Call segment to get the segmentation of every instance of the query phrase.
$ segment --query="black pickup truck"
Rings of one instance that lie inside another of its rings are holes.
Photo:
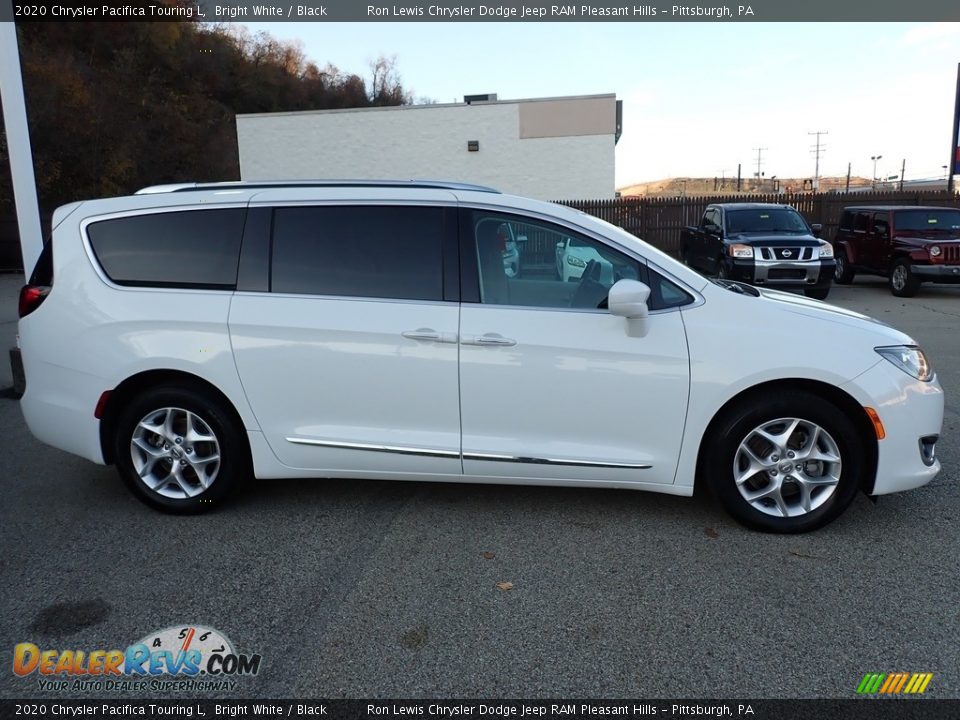
[[[828,296],[835,267],[832,245],[816,237],[822,228],[818,225],[810,226],[797,210],[787,205],[754,203],[718,203],[707,206],[699,226],[686,228],[681,231],[681,258],[688,266],[705,273],[758,286],[802,289],[809,298],[824,299]]]

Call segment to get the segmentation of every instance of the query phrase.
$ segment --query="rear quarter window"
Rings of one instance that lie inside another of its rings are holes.
[[[246,212],[245,208],[217,209],[152,213],[104,220],[90,224],[86,230],[93,252],[108,278],[119,285],[216,289],[234,289],[236,284],[240,247]]]

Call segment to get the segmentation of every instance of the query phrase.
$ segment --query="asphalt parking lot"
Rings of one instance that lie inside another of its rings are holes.
[[[957,580],[960,510],[960,287],[925,287],[912,299],[893,298],[880,280],[835,288],[828,301],[873,315],[914,336],[928,351],[948,396],[940,453],[944,472],[927,487],[872,502],[861,496],[839,521],[813,534],[787,537],[753,533],[733,523],[703,492],[692,499],[624,491],[314,480],[251,482],[217,513],[186,518],[158,515],[132,498],[112,471],[43,446],[28,433],[16,401],[0,398],[0,454],[3,458],[3,500],[0,504],[0,698],[85,697],[77,692],[54,694],[11,672],[13,645],[28,641],[50,649],[120,649],[162,627],[197,624],[221,630],[241,652],[262,654],[261,672],[216,697],[320,697],[850,698],[865,672],[933,672],[927,696],[960,699],[960,584]],[[0,275],[0,325],[4,354],[16,329],[12,299],[21,278]],[[5,359],[0,385],[10,383]]]

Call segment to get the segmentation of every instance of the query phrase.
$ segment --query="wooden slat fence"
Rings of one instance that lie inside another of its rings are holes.
[[[830,193],[794,193],[735,195],[662,197],[628,197],[600,200],[572,200],[559,203],[598,217],[622,228],[664,251],[677,256],[680,248],[680,231],[685,227],[698,224],[707,205],[722,202],[754,202],[788,204],[800,211],[809,223],[820,223],[823,227],[821,238],[833,240],[844,207],[859,205],[934,205],[960,207],[960,194],[943,191],[910,191],[897,191]]]

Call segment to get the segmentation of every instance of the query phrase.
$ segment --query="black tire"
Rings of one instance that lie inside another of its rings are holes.
[[[249,451],[242,429],[228,408],[210,393],[183,386],[162,386],[145,391],[126,404],[115,424],[114,450],[118,472],[135,496],[154,509],[173,514],[195,514],[216,508],[238,480],[249,473]],[[157,483],[153,490],[135,466],[135,462],[143,469],[156,466],[156,471],[149,471],[144,475]],[[154,432],[141,425],[142,420],[159,429]],[[175,456],[179,471],[176,482],[173,474]],[[187,431],[187,412],[191,417],[192,434]],[[159,426],[170,417],[167,431]],[[132,448],[136,432],[139,449]],[[153,453],[159,458],[150,463]]]
[[[839,284],[850,284],[853,280],[855,273],[849,262],[844,249],[840,248],[836,254],[835,259],[834,281]]]
[[[897,297],[913,297],[919,288],[920,282],[912,272],[908,261],[904,259],[899,259],[894,264],[891,269],[889,277],[889,284],[892,294]]]
[[[828,296],[831,288],[829,287],[817,287],[804,289],[804,294],[808,297],[819,300],[825,300]]]
[[[849,505],[862,485],[865,453],[863,441],[853,422],[844,412],[822,397],[803,390],[789,390],[754,397],[731,408],[713,425],[711,437],[704,449],[700,465],[703,478],[721,505],[737,521],[755,530],[777,533],[802,533],[824,526],[839,516]],[[778,458],[775,448],[768,455],[754,444],[767,442],[753,432],[764,427],[788,427],[787,423],[777,424],[780,419],[799,419],[802,423],[791,437],[791,443],[805,437],[805,441],[794,448],[798,454],[814,444],[810,441],[812,426],[818,426],[826,435],[818,434],[817,445],[832,442],[840,460],[839,465],[821,462],[821,470],[838,472],[838,482],[833,486],[814,488],[810,494],[810,510],[794,516],[784,516],[774,499],[762,498],[754,501],[766,507],[766,511],[760,509],[745,498],[736,482],[735,469],[750,473],[751,463],[745,468],[741,465],[747,455],[740,450],[742,442],[765,462],[774,463],[770,470],[758,469],[744,481],[745,492],[761,492],[774,486],[778,479],[769,477],[772,471],[777,471],[781,489],[776,492],[787,512],[802,510],[800,487],[794,476],[816,470],[818,460],[809,465],[801,459]],[[794,472],[799,459],[803,472]]]
[[[717,272],[717,279],[729,279],[729,274],[725,264],[722,258],[718,261]]]

